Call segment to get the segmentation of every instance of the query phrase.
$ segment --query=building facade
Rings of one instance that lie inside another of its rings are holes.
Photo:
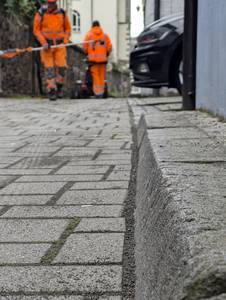
[[[84,38],[86,33],[90,30],[92,22],[95,20],[99,20],[105,32],[111,37],[113,45],[113,52],[111,57],[111,61],[121,66],[125,66],[128,64],[130,49],[130,0],[112,0],[108,1],[104,0],[59,0],[59,5],[67,10],[67,11],[70,16],[72,24],[72,38],[73,42],[82,42]]]
[[[155,7],[157,4],[158,1],[160,19],[161,18],[170,15],[184,12],[184,1],[182,0],[157,0],[159,1],[153,0],[143,0],[144,10],[144,20],[145,26],[146,26],[152,23],[155,19]]]

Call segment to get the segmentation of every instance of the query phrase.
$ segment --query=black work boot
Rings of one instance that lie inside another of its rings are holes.
[[[55,89],[51,89],[48,93],[48,97],[50,101],[56,101],[57,99],[57,93]]]
[[[62,99],[64,97],[63,90],[63,85],[61,84],[57,84],[57,95],[59,99]]]

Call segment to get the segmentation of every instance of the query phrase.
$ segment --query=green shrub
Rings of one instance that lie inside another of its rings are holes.
[[[7,12],[15,18],[19,23],[23,23],[28,21],[32,18],[33,18],[34,13],[37,9],[38,5],[44,2],[43,0],[3,0],[3,3]]]

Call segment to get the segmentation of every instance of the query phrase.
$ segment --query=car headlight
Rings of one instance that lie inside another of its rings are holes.
[[[150,44],[155,43],[160,40],[166,37],[170,31],[162,30],[158,29],[158,30],[148,32],[138,37],[137,42],[139,46],[142,45],[146,45]]]

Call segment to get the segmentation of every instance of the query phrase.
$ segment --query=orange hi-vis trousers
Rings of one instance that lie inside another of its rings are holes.
[[[104,93],[105,89],[106,71],[106,64],[94,64],[90,67],[93,83],[93,91],[96,96],[102,96]]]
[[[41,51],[41,60],[43,64],[45,69],[46,79],[47,91],[51,91],[49,90],[54,89],[56,90],[58,84],[62,85],[64,83],[67,64],[67,51],[65,47],[61,48],[58,48],[45,50]]]

